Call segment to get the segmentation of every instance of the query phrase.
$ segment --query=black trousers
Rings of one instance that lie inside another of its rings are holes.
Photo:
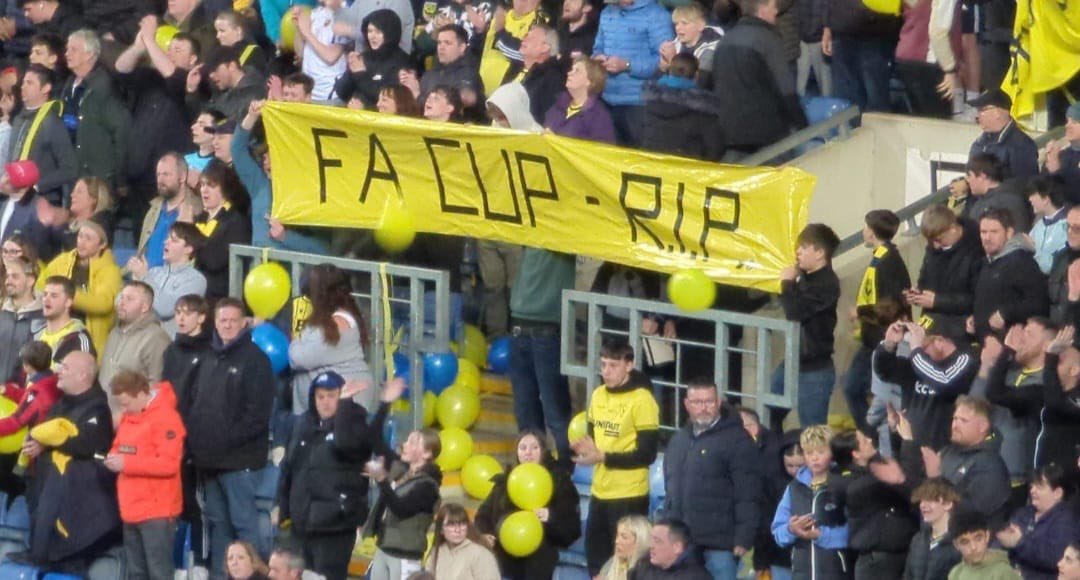
[[[329,580],[346,580],[348,576],[348,568],[357,535],[355,529],[342,532],[332,533],[306,534],[295,533],[294,537],[302,548],[304,558],[308,568],[324,576]]]
[[[906,553],[872,551],[859,553],[856,560],[854,574],[855,580],[900,580],[902,576],[906,562]]]
[[[622,499],[604,500],[592,497],[590,501],[585,533],[585,546],[587,563],[590,577],[596,576],[613,553],[618,521],[624,516],[633,515],[648,516],[649,498],[647,495],[639,497]]]

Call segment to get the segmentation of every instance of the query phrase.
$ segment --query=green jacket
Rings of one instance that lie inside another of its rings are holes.
[[[130,112],[117,94],[111,79],[104,69],[97,67],[84,80],[86,90],[79,108],[79,124],[75,139],[79,177],[97,176],[114,187],[126,181],[125,160],[132,123]],[[74,76],[65,85],[63,94],[66,113],[74,90]]]
[[[963,561],[953,567],[948,576],[948,580],[1021,580],[1021,575],[1017,570],[1011,567],[1006,552],[995,549],[990,549],[983,560],[977,565],[970,565]]]

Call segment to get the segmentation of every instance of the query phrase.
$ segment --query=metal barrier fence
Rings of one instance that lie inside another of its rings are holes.
[[[411,370],[410,398],[412,407],[412,425],[406,427],[410,430],[422,421],[423,376],[422,352],[449,352],[450,338],[450,277],[448,272],[386,263],[316,255],[297,252],[233,245],[230,249],[230,296],[242,297],[244,277],[250,269],[266,260],[281,263],[290,273],[293,297],[300,294],[301,276],[306,268],[320,264],[331,264],[354,276],[353,294],[371,329],[370,340],[365,356],[375,381],[379,383],[385,372],[385,333],[394,331],[384,325],[384,303],[389,304],[392,311],[407,313],[407,326],[409,330],[424,329],[420,332],[407,332],[397,350],[409,357]],[[388,287],[382,282],[385,271]]]
[[[662,344],[671,347],[675,355],[667,373],[649,373],[657,389],[657,400],[662,405],[661,429],[676,430],[683,424],[682,396],[688,381],[697,377],[684,375],[694,366],[690,359],[712,360],[705,374],[714,378],[723,396],[742,399],[741,405],[753,408],[760,414],[763,425],[774,425],[774,412],[786,412],[794,408],[796,399],[800,335],[798,323],[782,319],[712,309],[695,313],[687,313],[668,303],[577,291],[564,291],[562,300],[560,361],[563,374],[585,380],[590,394],[599,383],[599,357],[602,344],[613,339],[627,341],[634,349],[636,367],[644,367],[646,342],[655,350]],[[712,331],[692,337],[665,338],[661,335],[644,335],[640,324],[647,313],[676,320],[676,325],[690,321]],[[775,333],[780,333],[783,344],[784,387],[780,393],[771,393],[769,387],[773,373],[772,342]],[[754,359],[750,382],[737,377],[738,385],[732,385],[728,379],[732,363],[740,366],[744,358]],[[626,320],[626,327],[611,326],[613,309],[619,313],[617,320]],[[740,346],[733,336],[742,335],[748,346]],[[584,325],[578,325],[578,314],[583,309],[585,316]]]

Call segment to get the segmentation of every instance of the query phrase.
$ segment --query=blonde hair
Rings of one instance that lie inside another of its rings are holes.
[[[687,22],[705,22],[705,12],[701,5],[695,2],[692,2],[685,5],[677,6],[672,13],[672,22],[682,21]]]
[[[800,436],[800,445],[804,451],[812,449],[828,448],[833,437],[833,433],[830,427],[826,425],[813,425],[804,429]]]
[[[94,213],[111,210],[113,205],[113,200],[107,183],[102,179],[95,177],[84,177],[75,182],[81,181],[86,185],[87,191],[90,196],[95,202],[95,206]]]
[[[626,527],[635,537],[635,548],[634,552],[626,563],[625,568],[618,560],[618,556],[614,555],[605,563],[598,576],[602,580],[625,580],[638,561],[648,558],[648,551],[651,540],[650,536],[652,525],[646,517],[639,515],[631,515],[620,518],[617,524],[617,530]]]

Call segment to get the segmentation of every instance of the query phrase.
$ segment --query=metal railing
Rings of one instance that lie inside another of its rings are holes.
[[[773,412],[793,410],[796,400],[796,388],[799,370],[799,349],[800,333],[798,323],[783,319],[711,309],[694,313],[687,313],[668,303],[587,292],[566,290],[562,296],[560,361],[563,374],[585,380],[590,394],[599,383],[600,348],[605,340],[617,339],[628,342],[634,350],[636,366],[641,369],[644,363],[643,339],[670,346],[674,352],[675,358],[666,376],[653,373],[651,377],[659,392],[657,399],[661,406],[661,429],[676,430],[682,425],[682,395],[688,381],[697,377],[684,376],[688,369],[688,349],[712,350],[712,364],[706,373],[714,377],[722,396],[742,399],[742,405],[753,408],[760,414],[764,425],[773,425]],[[640,324],[645,315],[656,315],[678,321],[700,321],[713,327],[712,336],[700,338],[665,338],[660,335],[644,335]],[[769,392],[773,372],[772,343],[774,333],[781,333],[783,342],[784,386],[780,393]],[[753,358],[752,380],[736,386],[728,382],[730,364],[740,364],[745,357]],[[627,316],[627,328],[605,327],[603,314],[617,308]],[[750,345],[744,348],[731,339],[733,331],[742,331],[744,340]],[[578,327],[578,312],[583,309],[585,313],[584,329]],[[583,340],[578,340],[579,332],[584,334]]]
[[[946,185],[928,195],[917,200],[897,211],[896,214],[902,223],[906,225],[906,234],[915,236],[919,233],[916,218],[931,206],[946,202],[951,195],[949,185]],[[842,239],[837,249],[836,256],[858,247],[861,247],[863,243],[862,230],[858,230]],[[1058,127],[1033,138],[1036,144],[1040,149],[1053,140],[1060,139],[1064,134],[1064,127]]]
[[[767,164],[777,158],[781,158],[803,146],[818,139],[828,139],[831,133],[838,132],[840,138],[846,138],[852,130],[852,123],[862,114],[856,106],[852,105],[821,122],[811,125],[788,136],[781,140],[758,151],[738,161],[740,165],[754,166]]]
[[[419,426],[422,420],[423,376],[422,353],[450,351],[450,277],[448,272],[400,265],[238,245],[230,247],[230,296],[242,297],[244,277],[250,269],[266,260],[281,263],[290,273],[293,297],[300,294],[302,272],[307,268],[320,264],[331,264],[354,276],[353,294],[372,331],[365,356],[377,385],[385,375],[385,352],[386,334],[395,332],[384,324],[385,304],[389,304],[393,313],[405,315],[408,332],[404,334],[397,350],[409,357],[410,363],[410,393],[413,426]],[[384,272],[388,283],[384,287],[383,278]]]

